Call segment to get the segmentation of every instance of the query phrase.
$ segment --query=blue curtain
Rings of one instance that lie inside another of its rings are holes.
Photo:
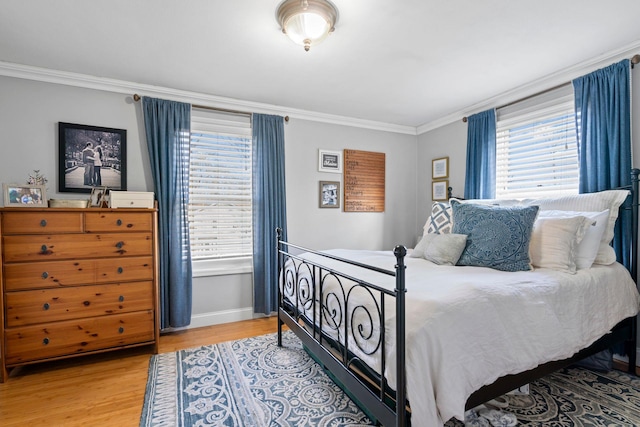
[[[280,227],[283,231],[283,239],[286,240],[286,210],[284,125],[283,118],[279,116],[256,114],[252,114],[253,192],[253,272],[254,294],[254,312],[259,313],[269,314],[277,309],[277,255],[275,251],[277,245],[276,228]]]
[[[573,80],[580,174],[579,189],[580,193],[601,191],[631,184],[631,145],[630,62],[628,59]],[[629,267],[630,255],[630,245],[619,236],[631,234],[631,211],[623,210],[617,222],[613,246],[620,262]]]
[[[190,119],[191,106],[188,104],[146,97],[142,97],[142,104],[146,136],[155,190],[159,211],[159,243],[159,275],[161,328],[186,326],[190,323],[192,304],[192,273],[187,209],[189,197],[189,165]]]
[[[483,112],[472,115],[468,119],[467,151],[466,172],[464,195],[465,199],[486,199],[495,197],[496,167],[496,121],[495,110],[491,109]]]

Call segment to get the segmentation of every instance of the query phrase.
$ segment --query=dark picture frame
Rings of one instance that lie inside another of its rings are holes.
[[[59,192],[90,193],[94,187],[106,187],[111,190],[126,191],[126,141],[127,131],[123,129],[59,122],[58,130],[59,134],[59,143],[58,188]]]

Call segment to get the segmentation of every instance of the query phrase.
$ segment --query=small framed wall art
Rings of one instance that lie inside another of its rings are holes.
[[[448,178],[449,172],[449,157],[442,157],[444,158],[432,159],[432,179],[436,180],[437,179],[443,179]]]
[[[342,153],[338,151],[331,151],[319,149],[319,164],[318,168],[319,172],[323,172],[342,173]]]
[[[340,181],[319,181],[319,208],[340,208]]]
[[[444,201],[448,200],[448,181],[432,181],[432,201]]]
[[[47,207],[46,189],[44,185],[30,185],[8,184],[3,184],[4,196],[4,205],[10,207]]]

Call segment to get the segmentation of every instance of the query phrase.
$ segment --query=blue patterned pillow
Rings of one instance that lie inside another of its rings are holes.
[[[495,269],[505,271],[527,271],[532,269],[529,254],[529,245],[533,227],[538,211],[538,206],[516,207],[487,206],[468,203],[461,203],[456,200],[451,201],[453,217],[453,233],[467,235],[467,245],[460,258],[457,265],[489,267]]]

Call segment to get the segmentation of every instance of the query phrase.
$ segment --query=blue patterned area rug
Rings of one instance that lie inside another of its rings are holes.
[[[445,427],[464,426],[507,426],[511,425],[524,426],[584,427],[589,426],[616,427],[640,427],[640,377],[613,370],[605,374],[578,367],[570,367],[553,373],[531,383],[529,395],[507,395],[502,397],[508,406],[499,410],[504,414],[514,414],[518,424],[507,424],[507,417],[502,417],[502,425],[498,416],[493,423],[480,419],[465,423],[454,420],[448,422]]]
[[[291,331],[286,331],[283,336],[283,347],[277,347],[277,334],[272,334],[152,356],[140,426],[190,427],[195,426],[311,426],[328,427],[373,425],[364,414],[323,371],[315,361],[304,351],[300,342]],[[507,396],[508,407],[500,409],[502,413],[515,415],[517,422],[513,421],[513,416],[476,417],[467,420],[466,426],[545,426],[568,427],[591,426],[640,426],[640,378],[617,371],[602,374],[581,368],[567,368],[531,383],[529,395]],[[445,427],[465,426],[461,421],[450,420]]]
[[[272,334],[152,356],[150,363],[147,387],[140,426],[188,427],[193,426],[324,426],[329,427],[367,425],[371,424],[363,413],[304,351],[300,342],[291,331],[283,333],[283,347],[277,347],[277,334]]]

